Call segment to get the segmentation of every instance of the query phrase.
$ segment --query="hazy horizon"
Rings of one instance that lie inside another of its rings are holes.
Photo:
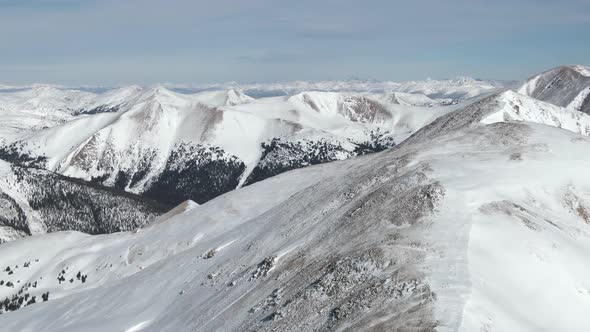
[[[307,83],[312,84],[346,82],[362,84],[367,83],[368,85],[375,84],[419,82],[436,81],[446,81],[457,80],[463,78],[468,78],[484,82],[497,83],[516,83],[524,80],[506,80],[490,78],[475,77],[464,75],[460,75],[455,77],[444,77],[438,78],[428,77],[420,79],[404,80],[395,80],[391,79],[379,80],[371,78],[353,77],[345,77],[340,79],[294,80],[254,81],[235,81],[190,83],[192,82],[183,83],[167,82],[135,83],[131,82],[107,84],[75,84],[71,85],[58,83],[44,82],[34,82],[18,84],[7,84],[0,81],[0,90],[31,88],[34,87],[53,87],[67,89],[85,88],[90,89],[109,89],[121,87],[138,86],[144,88],[156,87],[160,86],[175,89],[191,88],[200,89],[229,87],[237,87],[244,86],[253,87],[258,85],[266,87],[274,85],[286,85],[300,83]]]

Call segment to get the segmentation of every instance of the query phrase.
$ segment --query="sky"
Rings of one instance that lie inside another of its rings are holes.
[[[562,64],[590,64],[590,0],[387,0],[232,0],[0,0],[0,84],[48,83],[70,85],[98,85],[170,83],[264,82],[302,80],[326,80],[356,78],[398,81],[465,76],[494,79],[521,79]]]

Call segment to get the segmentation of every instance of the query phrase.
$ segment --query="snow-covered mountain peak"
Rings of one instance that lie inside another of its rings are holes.
[[[171,210],[155,219],[152,223],[153,224],[164,222],[178,215],[180,215],[188,212],[200,206],[199,204],[191,200],[186,200],[175,207],[171,209]]]
[[[25,112],[40,113],[52,115],[57,115],[56,113],[61,112],[65,114],[73,114],[90,104],[96,98],[96,94],[77,90],[65,90],[50,86],[37,86],[30,89],[9,93],[0,93],[0,109],[21,112]]]
[[[127,96],[135,94],[145,90],[145,88],[141,86],[137,85],[132,85],[128,86],[125,86],[109,90],[106,91],[101,94],[101,96],[109,96],[114,95]]]
[[[581,135],[590,136],[590,116],[581,112],[570,110],[517,93],[511,90],[507,90],[494,97],[498,103],[497,107],[480,121],[486,124],[499,122],[518,121],[537,123],[551,126],[568,130]]]
[[[386,107],[372,95],[345,93],[312,91],[308,91],[294,95],[286,100],[298,109],[318,117],[329,119],[336,121],[342,120],[362,123],[383,124],[387,123],[393,118],[390,110]]]
[[[585,136],[590,136],[590,116],[584,113],[567,109],[523,95],[510,90],[505,90],[477,100],[466,106],[443,116],[423,128],[410,138],[407,143],[431,138],[468,127],[507,122],[525,122],[541,124],[567,130]]]
[[[334,92],[306,91],[294,95],[288,98],[288,101],[296,105],[301,105],[306,107],[316,112],[321,113],[329,109],[334,110],[338,109],[335,106],[339,99],[341,94]]]
[[[193,94],[191,96],[194,100],[205,105],[212,107],[230,106],[234,106],[242,104],[249,103],[255,100],[255,99],[247,95],[238,89],[232,88],[231,89],[216,91],[206,91]]]
[[[537,123],[563,129],[586,136],[590,136],[590,116],[584,113],[567,109],[526,96],[520,94],[510,90],[508,90],[493,97],[491,103],[496,103],[496,106],[491,108],[491,110],[480,122],[486,124],[501,122],[508,122],[513,121]]]
[[[569,109],[586,113],[590,113],[590,70],[586,67],[579,65],[563,66],[554,68],[532,77],[525,81],[518,90],[519,93]]]
[[[24,90],[20,92],[20,95],[24,97],[35,98],[42,98],[46,100],[65,101],[74,101],[77,99],[91,100],[90,99],[96,96],[96,94],[79,90],[73,89],[64,89],[49,85],[37,85],[28,90]],[[19,95],[19,92],[15,93]]]
[[[146,109],[145,104],[149,104],[156,108],[160,107],[163,110],[176,110],[185,106],[191,103],[191,97],[184,94],[174,92],[162,86],[156,86],[146,90],[142,90],[133,107],[135,109],[139,108],[142,109]]]
[[[97,96],[96,104],[122,104],[127,103],[131,101],[136,98],[141,93],[145,91],[143,87],[135,85],[131,86],[127,86],[109,90]]]
[[[64,90],[56,88],[56,87],[48,85],[38,85],[30,89],[32,94],[35,95],[40,96],[42,95],[47,96],[49,95],[54,96],[59,94],[63,94]]]
[[[423,94],[431,98],[469,99],[486,93],[489,93],[502,87],[498,82],[484,81],[468,78],[461,78],[463,79],[439,80],[415,81],[403,82],[396,89],[391,91]]]
[[[163,86],[155,86],[145,90],[144,91],[144,95],[148,97],[155,97],[172,98],[177,97],[182,94],[176,93]]]
[[[474,78],[467,76],[459,76],[449,80],[449,83],[453,85],[472,85],[485,83],[481,80],[478,80]]]
[[[389,101],[395,104],[407,106],[418,106],[425,107],[437,105],[441,104],[441,102],[430,98],[424,94],[414,93],[416,94],[409,93],[399,92],[395,92],[388,95]]]
[[[582,75],[586,77],[590,77],[590,68],[587,67],[582,65],[574,65],[570,67]]]
[[[549,73],[560,73],[566,71],[570,71],[586,77],[590,77],[590,68],[580,64],[576,64],[574,65],[565,65],[556,67],[546,71],[540,74],[541,75],[545,75]]]
[[[236,105],[253,101],[255,99],[243,93],[243,92],[236,89],[231,89],[227,91],[227,95],[228,97],[226,103],[228,106],[232,106]]]

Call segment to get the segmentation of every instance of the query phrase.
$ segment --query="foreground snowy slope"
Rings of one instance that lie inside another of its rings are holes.
[[[7,297],[9,305],[23,296],[23,308],[0,315],[0,331],[91,331],[330,330],[354,330],[433,329],[444,331],[489,331],[586,330],[590,325],[590,268],[586,263],[590,255],[590,179],[588,175],[590,138],[553,126],[524,122],[512,114],[527,98],[507,91],[441,117],[394,149],[353,159],[288,172],[226,194],[199,206],[187,202],[138,232],[91,236],[73,232],[49,234],[0,245],[0,267],[9,267],[0,277],[15,287],[0,287],[0,298]],[[527,120],[544,119],[542,114],[528,113]],[[34,295],[36,303],[26,304]]]

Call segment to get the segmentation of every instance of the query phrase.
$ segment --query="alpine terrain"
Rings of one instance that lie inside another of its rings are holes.
[[[514,91],[489,82],[487,88],[458,95],[479,80],[454,80],[443,89],[441,81],[422,81],[420,90],[401,89],[418,83],[401,83],[388,91],[331,91],[320,89],[253,98],[243,88],[183,93],[163,87],[129,87],[94,93],[45,87],[6,92],[0,97],[3,140],[0,191],[0,220],[7,242],[0,244],[0,331],[540,331],[587,331],[590,324],[590,188],[590,117],[586,102],[587,68],[576,66],[553,69],[529,80]]]
[[[497,85],[480,83],[473,80],[464,80],[413,82],[411,86],[431,95],[393,91],[377,93],[369,92],[349,92],[309,91],[283,96],[254,99],[236,89],[181,93],[172,91],[162,86],[146,88],[132,86],[109,90],[99,94],[38,85],[21,91],[0,93],[0,108],[6,115],[0,123],[0,158],[15,165],[42,169],[97,185],[120,189],[171,206],[189,199],[201,204],[224,193],[293,169],[380,151],[394,146],[437,117],[458,108],[460,104],[483,93],[489,93],[498,89]],[[398,84],[406,92],[409,84]],[[449,96],[468,99],[448,99]]]
[[[556,68],[535,76],[526,81],[517,92],[573,110],[579,111],[590,114],[590,69],[580,65],[564,66]]]

